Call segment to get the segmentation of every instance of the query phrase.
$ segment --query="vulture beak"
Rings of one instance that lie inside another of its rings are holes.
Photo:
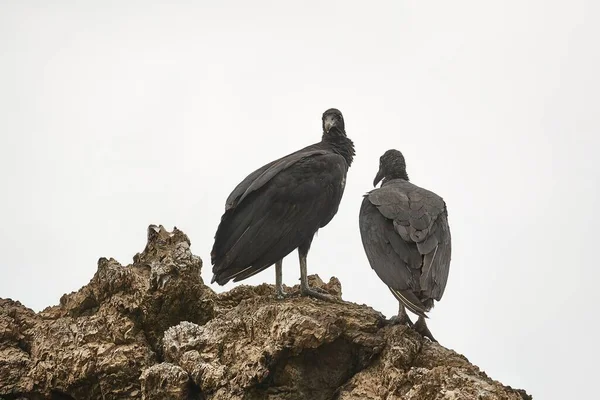
[[[324,129],[326,133],[328,133],[332,127],[336,126],[337,124],[337,120],[333,115],[329,115],[325,117],[324,122]]]
[[[383,169],[379,169],[375,178],[373,182],[373,186],[376,187],[379,182],[384,178],[384,174],[382,170]]]

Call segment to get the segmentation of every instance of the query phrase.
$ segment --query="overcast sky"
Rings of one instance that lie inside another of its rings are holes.
[[[442,344],[464,354],[492,377],[514,387],[524,388],[538,399],[594,398],[599,353],[597,320],[598,242],[600,169],[597,164],[600,100],[599,3],[595,1],[335,1],[272,2],[256,1],[185,2],[119,1],[88,2],[0,1],[0,221],[0,297],[17,299],[37,311],[57,303],[61,295],[78,289],[93,277],[98,257],[113,257],[126,265],[145,244],[147,226],[151,223],[180,228],[190,236],[193,252],[204,259],[203,279],[210,281],[210,250],[227,195],[249,172],[278,157],[321,139],[321,112],[334,106],[344,113],[348,136],[355,141],[357,155],[348,175],[346,191],[336,218],[315,237],[307,267],[325,280],[335,274],[342,282],[345,300],[368,304],[390,316],[396,314],[397,302],[367,263],[358,231],[358,212],[363,193],[371,189],[380,154],[392,147],[404,152],[411,181],[441,195],[447,202],[453,241],[453,257],[445,296],[430,314],[429,327]],[[291,285],[299,282],[297,252],[284,259],[284,283]],[[274,283],[274,267],[243,283]]]

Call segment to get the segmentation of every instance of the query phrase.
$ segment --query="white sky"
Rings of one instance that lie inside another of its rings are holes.
[[[370,189],[382,152],[395,147],[406,155],[410,180],[445,197],[453,236],[453,258],[446,294],[430,315],[429,326],[442,344],[466,355],[495,379],[525,389],[539,399],[593,398],[599,352],[596,302],[599,273],[596,252],[600,176],[597,158],[600,100],[599,2],[589,1],[340,1],[268,2],[257,1],[181,2],[119,1],[88,2],[0,1],[0,221],[0,296],[17,299],[36,310],[57,303],[63,293],[77,290],[93,276],[99,256],[114,257],[125,265],[144,247],[147,224],[154,223],[183,229],[192,240],[192,250],[204,259],[203,279],[211,278],[209,251],[228,194],[241,179],[260,165],[321,139],[321,112],[330,107],[340,108],[357,151],[339,213],[316,237],[309,258],[309,273],[340,277],[347,300],[368,304],[390,316],[396,313],[397,303],[366,262],[358,229],[358,212],[363,193]],[[299,282],[297,252],[284,260],[284,280],[289,285]],[[274,282],[274,268],[243,283]]]

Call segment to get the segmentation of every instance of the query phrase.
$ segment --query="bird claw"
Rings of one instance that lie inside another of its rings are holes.
[[[419,318],[417,322],[414,324],[413,328],[416,332],[436,343],[438,342],[433,336],[431,332],[422,318]]]
[[[390,325],[406,325],[410,327],[411,327],[415,326],[406,313],[403,315],[397,315],[392,317],[388,320]]]
[[[315,287],[307,287],[307,288],[310,292],[311,290],[322,294],[329,295],[329,292],[322,288],[317,286],[313,286]]]
[[[333,302],[337,302],[337,299],[331,295],[330,294],[326,294],[327,292],[319,288],[312,289],[307,287],[305,288],[301,288],[301,295],[316,298],[324,301]],[[319,292],[322,291],[323,293]],[[321,291],[316,291],[319,290]]]
[[[282,289],[280,290],[278,289],[275,296],[277,300],[283,300],[290,296],[289,295],[289,294],[282,290]]]

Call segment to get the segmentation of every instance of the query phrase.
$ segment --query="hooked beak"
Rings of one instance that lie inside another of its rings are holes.
[[[373,182],[373,186],[376,187],[379,182],[384,178],[384,174],[382,170],[383,169],[379,169],[379,170],[377,173]]]
[[[328,133],[332,127],[336,126],[337,125],[337,121],[335,117],[330,115],[330,116],[325,117],[324,122],[324,129],[326,133]]]

